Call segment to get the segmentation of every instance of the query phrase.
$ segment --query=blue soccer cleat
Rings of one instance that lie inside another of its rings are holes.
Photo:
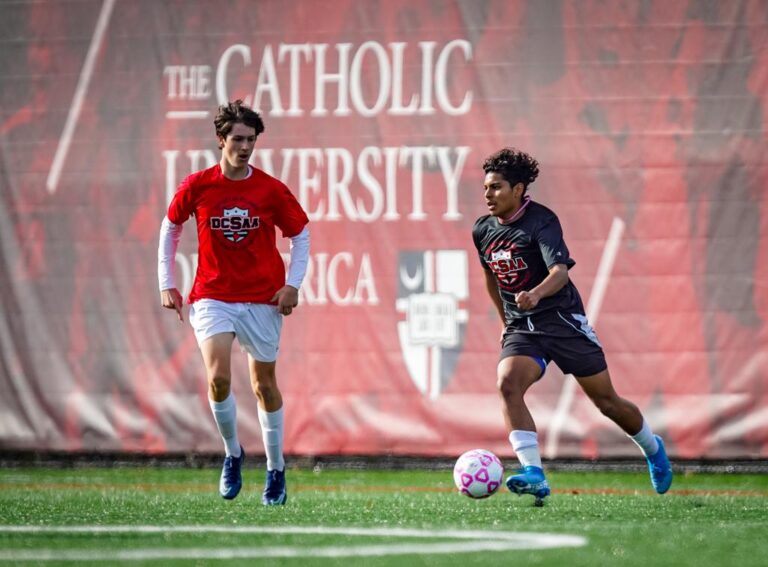
[[[657,435],[655,435],[659,448],[655,454],[646,457],[647,460],[652,484],[657,493],[662,494],[666,493],[671,485],[673,477],[673,472],[662,439]]]
[[[287,494],[285,478],[285,471],[273,470],[267,472],[265,488],[262,495],[262,503],[266,506],[271,506],[284,505],[287,501]]]
[[[508,477],[506,481],[507,488],[512,492],[519,495],[530,494],[535,497],[535,505],[539,506],[543,505],[543,499],[550,495],[550,488],[545,478],[544,473],[542,468],[534,466],[525,466],[518,474]]]
[[[234,499],[240,492],[242,485],[241,467],[245,458],[244,450],[241,445],[241,453],[240,457],[229,456],[225,457],[220,480],[219,490],[222,497],[229,500]]]

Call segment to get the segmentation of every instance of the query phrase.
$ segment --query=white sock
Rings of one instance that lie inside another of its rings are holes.
[[[239,457],[241,453],[241,447],[238,439],[236,425],[236,406],[234,393],[231,393],[224,401],[220,402],[213,401],[209,397],[209,403],[218,429],[224,442],[227,456]]]
[[[267,459],[267,470],[284,470],[285,464],[283,453],[284,421],[284,415],[283,406],[274,412],[268,412],[258,407],[258,416],[261,427],[265,451]]]
[[[528,466],[535,466],[541,468],[542,464],[538,445],[537,432],[533,431],[513,430],[509,436],[509,440],[516,454],[519,461],[523,467]]]
[[[651,429],[647,422],[643,419],[643,424],[641,429],[636,435],[628,435],[641,449],[645,456],[652,456],[658,451],[659,447],[658,443]]]

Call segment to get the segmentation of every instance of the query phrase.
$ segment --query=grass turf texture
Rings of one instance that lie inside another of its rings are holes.
[[[372,566],[409,565],[561,565],[593,567],[597,565],[764,565],[768,554],[768,475],[677,474],[670,493],[661,497],[653,492],[646,473],[571,473],[554,471],[547,475],[554,492],[543,508],[533,508],[533,498],[513,496],[504,488],[487,500],[471,500],[455,492],[450,471],[288,470],[289,501],[286,507],[264,508],[259,501],[265,473],[258,468],[244,468],[244,490],[235,501],[225,501],[217,495],[218,469],[125,468],[7,469],[0,471],[0,564],[33,565],[84,564],[81,560],[24,560],[24,553],[50,552],[53,557],[86,550],[96,559],[89,564],[115,564],[115,554],[128,550],[161,550],[165,558],[121,563],[151,565],[221,565],[222,559],[173,557],[191,550],[288,549],[299,557],[235,559],[236,564],[323,566],[339,564]],[[487,541],[495,541],[494,533],[543,532],[586,537],[586,546],[555,549],[393,554],[357,557],[319,557],[318,549],[342,550],[363,546],[431,545],[440,542],[459,546],[472,543],[447,537],[354,535],[334,533],[179,533],[161,530],[155,533],[11,532],[7,526],[116,526],[135,526],[311,527],[336,528],[354,527],[395,529],[488,531]]]

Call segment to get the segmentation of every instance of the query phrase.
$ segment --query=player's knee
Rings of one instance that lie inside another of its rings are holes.
[[[498,377],[497,382],[497,387],[502,396],[506,399],[515,398],[522,398],[525,392],[525,389],[521,380],[517,379],[512,374],[505,374]]]
[[[259,399],[263,402],[265,406],[269,407],[275,404],[280,399],[281,395],[277,386],[273,381],[269,383],[257,383],[254,387],[254,392],[258,399]]]
[[[611,419],[615,419],[621,414],[621,408],[620,399],[616,397],[606,397],[593,398],[593,402],[602,414]]]
[[[211,397],[216,401],[224,401],[229,396],[230,390],[230,385],[231,381],[229,375],[215,374],[209,378],[209,387],[212,395]]]
[[[265,373],[260,373],[259,375],[252,379],[252,386],[255,393],[260,396],[270,396],[277,392],[277,386],[275,374]]]

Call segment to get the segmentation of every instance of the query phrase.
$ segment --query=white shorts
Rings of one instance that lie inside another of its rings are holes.
[[[262,362],[271,362],[276,360],[278,351],[283,319],[276,306],[267,304],[241,303],[232,303],[211,299],[200,299],[190,306],[189,319],[194,331],[198,345],[213,335],[230,332],[234,333],[242,349],[247,351],[255,360]]]

